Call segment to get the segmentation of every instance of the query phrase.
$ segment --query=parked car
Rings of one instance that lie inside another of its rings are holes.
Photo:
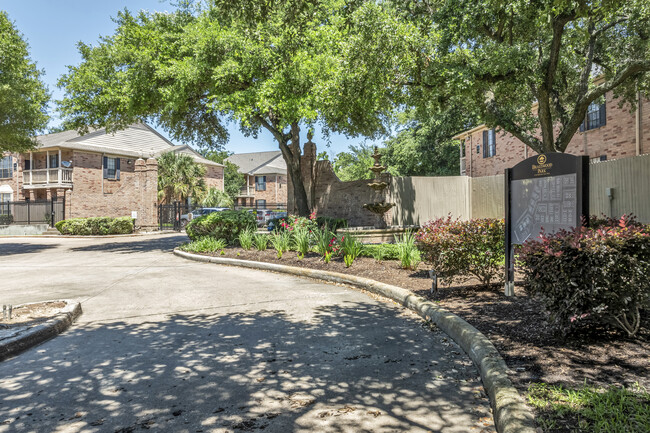
[[[229,210],[229,208],[222,207],[218,208],[198,208],[186,214],[181,215],[181,227],[184,228],[191,220],[200,216],[206,215],[211,213],[218,212],[226,210]]]
[[[288,216],[287,212],[273,212],[273,214],[268,221],[268,228],[267,226],[268,231],[273,231],[275,228],[274,224],[274,220],[282,218],[286,218]]]
[[[268,222],[272,217],[273,211],[266,209],[258,209],[257,212],[257,223],[258,227],[262,227],[268,223]]]

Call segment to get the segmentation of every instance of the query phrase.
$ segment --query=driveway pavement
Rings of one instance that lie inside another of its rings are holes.
[[[13,304],[63,298],[81,300],[84,313],[75,325],[60,336],[0,364],[0,432],[130,432],[146,430],[172,432],[494,432],[491,415],[475,368],[461,350],[443,333],[426,328],[420,319],[398,306],[349,288],[281,275],[193,262],[171,255],[171,249],[187,239],[180,235],[156,235],[144,237],[99,239],[41,238],[0,238],[0,304]]]

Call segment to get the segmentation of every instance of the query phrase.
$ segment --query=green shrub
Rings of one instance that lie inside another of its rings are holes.
[[[255,233],[253,237],[253,239],[255,246],[258,251],[263,251],[267,249],[268,243],[268,235],[261,233]]]
[[[624,330],[630,336],[636,335],[641,325],[641,310],[650,307],[650,229],[623,218],[616,225],[602,226],[598,229],[579,227],[571,231],[560,231],[551,235],[542,234],[539,239],[526,242],[518,251],[518,262],[523,268],[527,290],[531,295],[539,297],[550,314],[551,323],[561,332],[566,333],[576,328],[604,324],[609,324]]]
[[[55,224],[55,228],[62,234],[67,235],[103,235],[126,234],[132,233],[134,229],[133,223],[133,219],[129,217],[112,218],[108,217],[95,217],[91,218],[76,218],[59,221]]]
[[[335,235],[327,228],[318,228],[313,231],[314,243],[315,243],[314,248],[316,252],[325,257],[325,255],[332,252],[333,247],[333,243],[335,239]]]
[[[256,231],[257,230],[253,229],[250,228],[240,232],[238,239],[240,244],[242,248],[246,250],[250,250],[252,247],[254,238]]]
[[[0,214],[0,225],[8,225],[12,223],[13,223],[13,215],[9,214]]]
[[[503,220],[486,218],[467,221],[453,220],[449,217],[427,222],[418,232],[416,236],[423,258],[429,263],[439,276],[446,277],[461,277],[474,276],[483,284],[487,286],[494,280],[503,281],[503,268],[505,260],[505,226]]]
[[[223,250],[227,245],[225,239],[217,239],[210,237],[203,237],[192,242],[185,244],[180,247],[181,250],[189,252],[201,253],[202,252],[215,252],[219,250]]]
[[[399,261],[400,259],[401,268],[406,269],[416,270],[421,261],[421,256],[416,244],[415,236],[410,230],[401,236],[395,236],[395,240],[397,248]]]
[[[278,259],[281,259],[284,252],[289,251],[291,245],[291,241],[292,237],[290,231],[278,231],[270,235],[270,242],[274,249],[276,250]]]
[[[387,260],[399,260],[399,250],[397,245],[393,244],[364,244],[362,249],[361,256],[374,258],[378,261]]]
[[[359,239],[355,236],[349,233],[346,234],[341,236],[341,237],[338,241],[339,252],[344,256],[349,256],[353,260],[360,256],[363,249],[363,245]]]
[[[304,257],[310,250],[311,238],[312,233],[305,228],[298,228],[292,232],[293,240],[293,245],[294,249]]]
[[[212,213],[196,218],[189,222],[186,228],[186,233],[191,240],[196,240],[200,238],[208,236],[217,239],[225,239],[228,244],[233,244],[238,237],[240,232],[250,229],[255,229],[257,225],[256,216],[247,211],[223,211]]]

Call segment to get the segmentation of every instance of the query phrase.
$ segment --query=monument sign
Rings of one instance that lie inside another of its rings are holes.
[[[514,268],[513,245],[521,245],[527,240],[537,238],[541,232],[552,233],[562,229],[572,229],[579,225],[588,215],[588,181],[589,160],[587,156],[577,156],[561,153],[548,153],[530,157],[511,168],[505,170],[505,212],[506,282],[505,291],[506,295],[512,295],[514,288]]]

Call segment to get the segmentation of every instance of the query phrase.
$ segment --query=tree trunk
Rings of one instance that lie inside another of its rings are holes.
[[[299,135],[299,126],[295,123],[291,125],[291,145],[285,137],[279,142],[279,146],[287,166],[287,170],[292,182],[294,199],[298,215],[306,217],[310,215],[310,208],[302,176],[301,157],[301,153]]]

